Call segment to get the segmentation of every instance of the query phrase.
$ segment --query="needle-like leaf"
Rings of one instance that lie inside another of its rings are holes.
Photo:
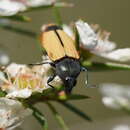
[[[56,2],[58,3],[47,5],[35,6],[37,7],[33,6],[35,7],[30,7],[25,11],[24,12],[36,11],[37,10],[46,9],[56,7],[60,8],[61,7],[72,7],[74,5],[70,3],[60,2]]]
[[[84,61],[83,63],[82,61],[82,66],[86,67],[88,70],[95,71],[104,71],[119,70],[130,70],[130,65],[116,63],[106,62],[107,63],[95,62]]]
[[[34,38],[36,38],[37,34],[35,32],[24,29],[17,27],[14,26],[9,24],[9,25],[0,24],[0,28],[6,29],[6,30],[10,31],[21,34],[27,36]]]
[[[9,19],[14,21],[23,22],[30,22],[31,20],[31,18],[27,16],[19,14],[15,14],[17,15],[7,16],[0,16],[0,18],[4,18]]]
[[[33,115],[41,125],[43,129],[44,130],[48,130],[48,126],[47,121],[44,116],[36,107],[32,106],[29,107],[33,110]]]
[[[66,125],[63,119],[59,113],[57,112],[55,108],[51,103],[47,102],[47,104],[50,109],[55,117],[59,123],[60,125],[63,130],[69,130],[69,129]]]
[[[92,121],[92,119],[86,114],[71,104],[67,102],[58,102],[60,103],[68,109],[72,111],[74,113],[78,115],[84,119],[88,121]]]

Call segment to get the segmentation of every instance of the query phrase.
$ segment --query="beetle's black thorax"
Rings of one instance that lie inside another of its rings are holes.
[[[66,57],[64,58],[63,59],[58,61],[57,63],[56,61],[56,74],[62,78],[67,77],[67,76],[70,77],[75,77],[75,78],[79,75],[80,71],[80,65],[78,60],[72,58]]]
[[[62,79],[64,83],[66,88],[70,90],[68,91],[72,91],[69,89],[71,89],[75,86],[76,82],[76,78],[77,78],[81,70],[81,67],[79,61],[75,59],[67,57],[64,57],[64,58],[58,61],[57,61],[55,65],[56,65],[56,75],[57,75]]]

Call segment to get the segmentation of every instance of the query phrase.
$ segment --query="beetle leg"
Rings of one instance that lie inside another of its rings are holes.
[[[85,67],[81,66],[81,71],[84,71],[82,72],[86,71],[87,72],[88,71]]]
[[[85,83],[88,89],[89,88],[97,88],[97,85],[92,85],[88,83],[88,71],[85,67],[81,67],[81,71],[84,72],[86,72],[86,79]]]
[[[38,65],[48,64],[52,66],[53,67],[55,67],[55,64],[51,62],[44,62],[40,63],[36,63],[32,64],[34,63],[28,64],[29,66]]]
[[[47,81],[47,83],[51,88],[55,89],[54,86],[53,86],[50,84],[49,83],[54,79],[56,75],[52,75],[52,77],[51,75]]]
[[[84,67],[81,66],[81,70],[82,72],[86,72],[86,79],[85,84],[88,85],[88,70]]]

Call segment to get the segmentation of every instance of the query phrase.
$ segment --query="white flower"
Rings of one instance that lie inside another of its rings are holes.
[[[101,85],[100,86],[100,92],[101,92],[103,96],[102,100],[104,104],[105,105],[111,108],[119,109],[124,108],[122,107],[129,108],[130,110],[130,86],[124,86],[116,84],[103,84]]]
[[[10,16],[15,14],[21,11],[24,11],[26,8],[24,4],[20,2],[11,0],[0,0],[0,15],[3,16]]]
[[[79,33],[81,39],[81,43],[84,48],[92,50],[90,49],[94,49],[92,48],[96,47],[98,40],[97,41],[97,36],[94,31],[93,29],[92,31],[92,29],[88,24],[83,22],[84,21],[79,20],[81,21],[76,22],[76,26]]]
[[[7,65],[9,63],[10,59],[9,57],[4,51],[0,50],[0,65]]]
[[[0,129],[4,128],[7,129],[9,128],[10,130],[15,128],[16,127],[17,127],[23,122],[24,118],[25,118],[33,113],[32,112],[30,109],[26,108],[18,101],[10,99],[4,98],[0,98]]]
[[[45,88],[49,88],[50,87],[47,83],[48,78],[52,75],[52,71],[53,71],[52,67],[48,64],[42,64],[44,65],[35,66],[32,68],[33,72],[40,74],[42,77],[44,74],[43,83],[45,86]],[[59,76],[56,76],[50,84],[53,86],[58,86],[62,84],[62,82]],[[43,54],[42,60],[43,58],[43,62],[52,62],[49,58],[48,56],[44,56]]]
[[[130,130],[130,127],[129,126],[124,124],[121,124],[116,126],[111,130]]]
[[[27,98],[31,96],[32,92],[32,90],[27,88],[21,89],[17,89],[17,85],[16,87],[12,86],[12,87],[9,91],[8,89],[8,94],[5,96],[8,98],[17,98],[15,97],[23,98]]]
[[[56,0],[28,0],[27,3],[28,6],[35,7],[43,5],[50,5],[56,2]]]
[[[116,48],[116,44],[114,42],[110,41],[109,40],[110,33],[106,31],[103,31],[99,30],[98,32],[97,29],[98,29],[97,26],[95,30],[94,26],[90,26],[86,23],[81,20],[80,20],[76,22],[76,26],[79,33],[80,38],[81,42],[81,48],[83,48],[89,51],[94,54],[108,59],[122,62],[129,61],[130,59],[130,48],[116,49],[114,48]],[[97,31],[97,33],[95,32]]]
[[[7,92],[6,98],[12,98],[14,99],[18,97],[21,98],[27,98],[31,96],[33,92],[40,92],[40,93],[44,90],[49,88],[50,87],[47,83],[48,78],[52,75],[52,67],[50,65],[46,64],[33,66],[32,68],[27,67],[29,66],[23,65],[13,63],[9,65],[4,71],[7,75],[7,79],[1,72],[0,78],[1,88],[2,90]],[[56,77],[51,83],[51,85],[56,86],[61,85],[62,82],[61,81],[59,77]]]
[[[55,4],[59,3],[59,4],[61,3],[62,5],[62,2],[57,2],[57,0],[0,0],[0,16],[11,16],[16,14],[20,12],[26,11],[28,8],[33,7],[44,6],[51,5],[57,3]]]
[[[8,66],[5,71],[12,77],[16,77],[20,71],[20,73],[25,73],[22,71],[26,71],[26,67],[27,69],[26,65],[19,64],[13,63],[12,63],[9,65]]]
[[[62,27],[65,33],[66,32],[70,37],[74,38],[74,33],[71,27],[65,24],[63,24]]]
[[[112,60],[125,62],[126,61],[130,61],[130,48],[126,48],[122,49],[117,49],[112,51],[108,53],[102,53],[99,55],[105,58],[112,59]]]
[[[130,109],[130,105],[129,100],[125,99],[127,98],[121,97],[103,97],[102,100],[103,103],[108,107],[116,109],[121,109],[123,107],[129,107]]]

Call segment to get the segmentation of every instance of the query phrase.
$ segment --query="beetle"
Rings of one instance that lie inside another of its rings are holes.
[[[56,77],[54,76],[59,76],[60,78],[63,82],[65,87],[65,91],[66,93],[70,93],[75,85],[76,85],[77,80],[76,80],[79,75],[81,71],[87,71],[86,69],[81,66],[79,61],[80,57],[77,50],[76,49],[74,41],[72,38],[65,33],[61,27],[54,24],[48,24],[43,30],[41,34],[41,42],[42,46],[45,50],[46,51],[48,56],[51,60],[53,62],[49,62],[39,63],[37,65],[45,64],[49,64],[56,69],[54,75],[50,76],[47,82],[47,83],[50,87],[55,88],[49,83]]]

